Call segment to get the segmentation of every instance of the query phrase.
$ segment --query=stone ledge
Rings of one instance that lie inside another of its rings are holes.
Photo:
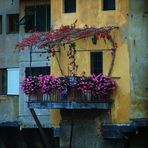
[[[111,107],[112,103],[110,102],[101,101],[93,102],[78,102],[74,101],[64,102],[49,102],[51,101],[45,102],[33,101],[29,101],[31,102],[28,102],[28,107],[30,108],[45,109],[103,109],[101,110],[111,109]]]

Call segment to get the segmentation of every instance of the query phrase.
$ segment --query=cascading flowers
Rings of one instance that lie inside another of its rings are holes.
[[[82,94],[85,93],[90,93],[96,98],[98,98],[100,96],[104,96],[108,95],[115,90],[116,86],[116,83],[109,77],[104,76],[103,74],[98,74],[100,75],[83,76],[77,76],[73,77],[67,76],[56,77],[52,75],[40,75],[37,77],[33,76],[32,78],[31,76],[29,77],[24,79],[21,85],[21,90],[26,94],[35,94],[36,91],[40,91],[43,94],[50,94],[53,92],[58,91],[60,92],[62,96],[66,96],[70,87],[79,90]]]
[[[54,76],[50,75],[39,75],[38,77],[38,81],[39,85],[38,83],[40,90],[41,88],[41,92],[44,94],[51,94],[51,92],[59,89],[61,85],[59,84],[61,83],[59,79]]]
[[[36,90],[37,92],[39,88],[38,77],[34,76],[32,76],[34,77],[30,76],[28,77],[23,80],[21,85],[20,88],[25,94],[35,94],[36,92]]]
[[[94,96],[96,97],[110,94],[114,89],[115,91],[116,86],[115,81],[114,82],[111,78],[104,76],[102,75],[104,74],[100,74],[98,75],[92,75],[88,77],[82,76],[84,77],[79,77],[77,84],[77,89],[81,91],[83,93],[90,93]]]
[[[97,75],[92,75],[90,78],[92,82],[94,87],[93,88],[92,94],[96,97],[99,96],[104,96],[110,94],[114,89],[115,91],[116,86],[115,81],[114,81],[109,77],[104,76],[103,74],[98,74],[100,75],[95,76]]]

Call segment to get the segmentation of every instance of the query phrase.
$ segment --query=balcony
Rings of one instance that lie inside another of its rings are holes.
[[[75,89],[71,89],[70,91],[69,89],[67,96],[60,96],[62,95],[58,92],[52,93],[51,95],[43,94],[30,95],[29,97],[28,106],[29,108],[40,109],[95,109],[106,110],[111,109],[112,101],[109,97],[98,98],[94,98],[91,94],[87,93],[83,94],[78,91]]]
[[[112,100],[111,97],[113,91],[116,87],[116,86],[115,82],[108,77],[106,77],[101,74],[97,76],[95,76],[95,75],[87,77],[83,76],[71,77],[67,76],[57,77],[50,75],[42,75],[29,77],[24,79],[23,83],[22,81],[21,89],[25,94],[29,95],[28,102],[28,107],[30,108],[47,109],[111,109]]]

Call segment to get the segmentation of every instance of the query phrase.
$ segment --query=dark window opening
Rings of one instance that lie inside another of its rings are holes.
[[[31,6],[27,7],[26,6],[25,13],[25,32],[35,32],[35,7]]]
[[[45,32],[50,30],[50,5],[38,5],[36,6],[27,6],[25,9],[25,15],[19,22],[20,25],[25,25],[25,31],[26,33],[31,32]]]
[[[7,69],[0,69],[0,95],[6,95],[7,93]]]
[[[19,15],[17,14],[11,14],[7,15],[7,33],[18,33],[19,29],[19,24],[18,26],[19,19]]]
[[[2,34],[2,15],[0,15],[0,34]]]
[[[102,52],[91,52],[91,74],[96,74],[97,75],[103,72],[103,56]]]
[[[39,76],[41,73],[43,75],[50,74],[50,67],[33,67],[29,68],[31,67],[27,67],[25,71],[26,78],[27,77],[31,75],[34,76]]]
[[[115,10],[115,1],[117,0],[103,0],[103,10]]]
[[[64,0],[64,12],[67,13],[71,13],[76,12],[76,0]]]

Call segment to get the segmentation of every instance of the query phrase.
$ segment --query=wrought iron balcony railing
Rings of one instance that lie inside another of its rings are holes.
[[[78,91],[74,89],[72,89],[68,91],[67,95],[63,96],[58,92],[55,92],[50,95],[44,94],[39,93],[32,95],[29,96],[28,107],[30,108],[47,109],[111,109],[112,100],[108,97],[110,96],[101,96],[97,98],[93,97],[94,96],[89,93],[83,93],[83,94]]]

